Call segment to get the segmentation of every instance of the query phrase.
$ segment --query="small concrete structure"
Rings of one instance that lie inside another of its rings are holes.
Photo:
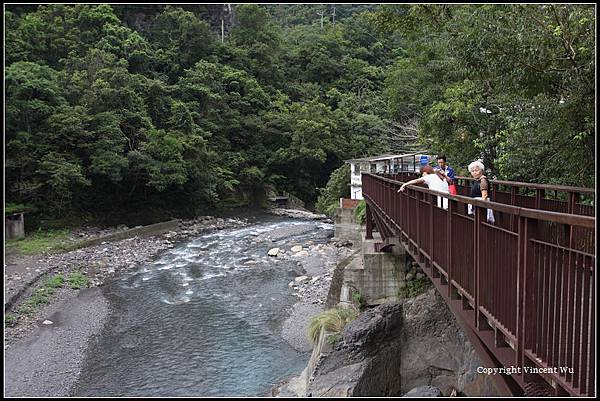
[[[24,237],[25,233],[24,228],[24,213],[22,212],[5,215],[5,239],[9,240],[12,239],[16,239]]]
[[[281,208],[285,208],[289,205],[288,204],[289,197],[285,196],[278,196],[274,197],[268,198],[269,201],[275,204],[276,207]]]
[[[354,247],[359,247],[362,240],[361,237],[361,226],[357,223],[355,215],[355,208],[337,208],[334,219],[335,224],[334,227],[334,237],[340,240],[348,240],[352,242]]]

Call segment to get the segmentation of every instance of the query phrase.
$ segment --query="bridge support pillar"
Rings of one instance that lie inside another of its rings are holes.
[[[373,238],[373,218],[372,213],[368,204],[366,206],[366,235],[365,239],[370,240],[374,239]]]
[[[352,304],[354,300],[354,294],[360,293],[367,305],[377,305],[398,300],[398,292],[404,280],[404,276],[410,267],[410,260],[406,256],[402,246],[392,246],[392,252],[376,252],[375,243],[381,241],[379,233],[373,233],[373,239],[367,239],[367,233],[362,232],[363,239],[360,251],[345,268],[340,298],[341,305]]]

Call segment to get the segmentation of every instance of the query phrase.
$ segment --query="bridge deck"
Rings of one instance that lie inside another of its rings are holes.
[[[392,237],[398,237],[436,286],[474,345],[486,366],[520,368],[520,373],[495,376],[499,388],[504,394],[521,395],[539,394],[541,388],[554,395],[592,396],[595,390],[595,296],[594,289],[595,253],[594,208],[579,202],[579,196],[593,196],[593,190],[569,187],[556,187],[492,181],[492,198],[501,202],[486,202],[463,196],[444,195],[448,200],[447,208],[438,207],[440,193],[411,185],[402,193],[397,192],[402,183],[414,177],[408,174],[381,176],[363,173],[363,195],[367,204],[367,237],[376,229],[380,232],[385,246]],[[459,182],[459,193],[465,193],[467,186]],[[494,222],[488,221],[489,209],[494,214]],[[469,215],[468,204],[473,205],[474,213]],[[546,198],[554,190],[556,199]],[[529,190],[532,194],[522,194],[522,189]]]

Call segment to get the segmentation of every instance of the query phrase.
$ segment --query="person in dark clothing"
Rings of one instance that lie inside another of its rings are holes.
[[[475,180],[471,189],[471,197],[489,201],[491,200],[489,192],[490,190],[490,184],[488,179],[484,174],[484,170],[485,168],[482,162],[476,161],[469,164],[468,169],[472,176]],[[496,221],[492,209],[487,209],[487,221],[492,224]],[[473,213],[473,207],[469,203],[468,208],[468,213],[471,214]]]
[[[484,174],[484,165],[480,161],[476,161],[469,164],[468,169],[472,176],[475,180],[473,185],[471,188],[471,197],[478,198],[485,200],[490,200],[489,192],[490,186],[489,180],[487,178]]]
[[[442,174],[444,178],[448,184],[449,188],[449,193],[455,195],[457,194],[456,181],[456,176],[454,170],[447,164],[445,155],[438,155],[436,159],[438,165],[434,169]]]

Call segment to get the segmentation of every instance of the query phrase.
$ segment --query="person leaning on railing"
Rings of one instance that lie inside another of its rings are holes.
[[[404,191],[407,185],[414,185],[423,183],[427,184],[429,189],[441,192],[448,194],[449,192],[448,188],[448,184],[445,179],[445,176],[440,173],[435,171],[430,165],[421,166],[420,170],[422,177],[404,183],[401,187],[397,192]],[[448,199],[443,197],[443,208],[446,209],[448,208]],[[442,198],[438,196],[437,201],[438,207],[442,207]]]
[[[475,161],[469,164],[468,169],[472,176],[475,180],[471,189],[471,197],[478,199],[487,200],[491,200],[489,194],[490,182],[484,174],[485,167],[481,161]],[[487,218],[488,222],[493,223],[495,222],[495,218],[491,209],[487,209]],[[468,204],[468,214],[473,214],[473,210],[472,205]]]

